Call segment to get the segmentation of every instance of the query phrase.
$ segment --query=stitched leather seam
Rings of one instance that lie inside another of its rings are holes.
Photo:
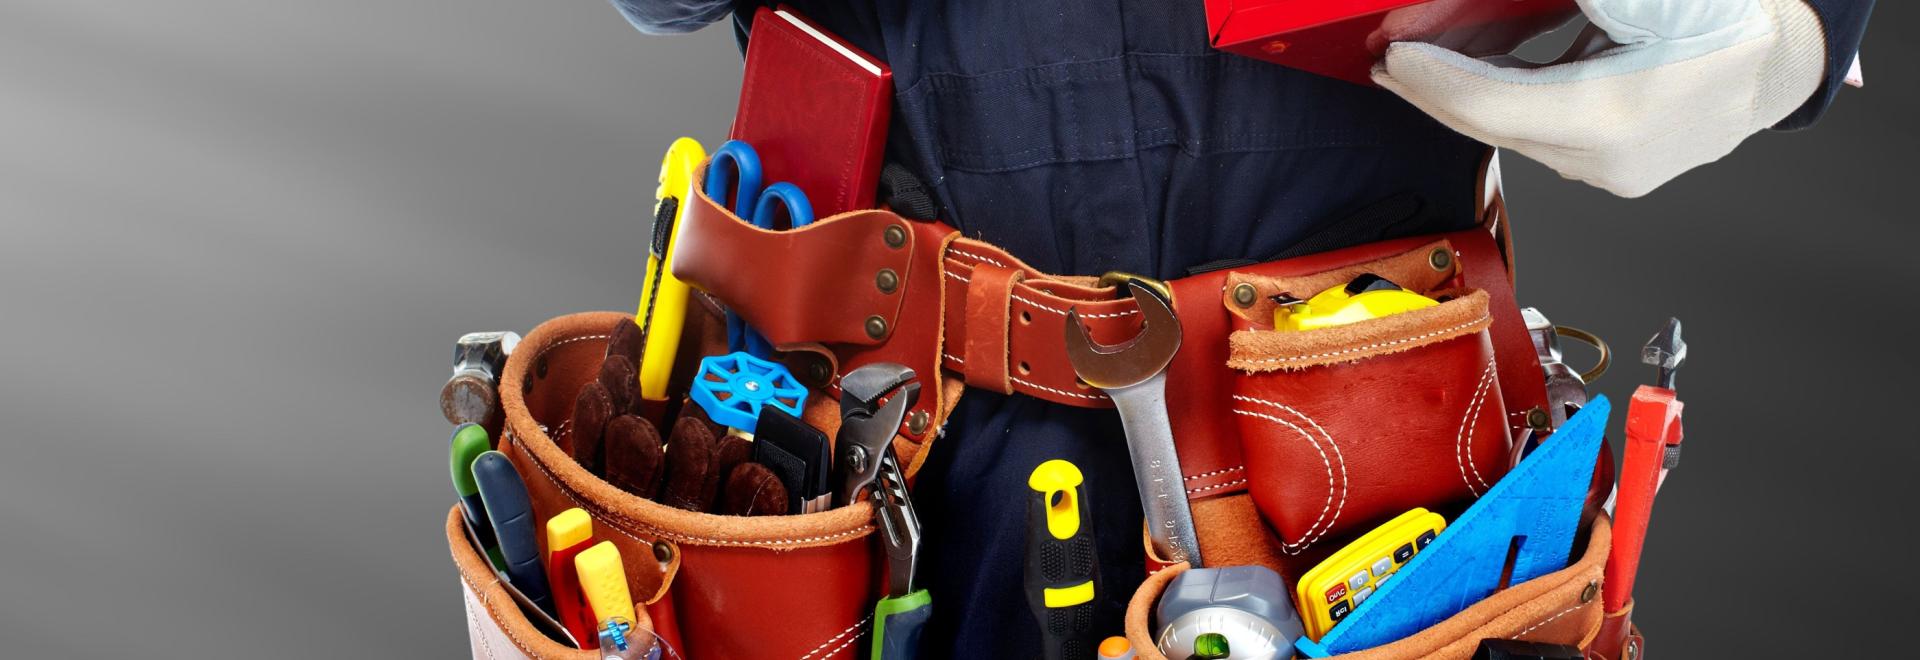
[[[1331,463],[1317,441],[1303,429],[1291,423],[1270,415],[1246,410],[1234,409],[1233,413],[1264,419],[1284,425],[1294,430],[1310,443],[1320,455],[1327,473],[1328,485],[1328,492],[1325,504],[1314,524],[1309,527],[1307,531],[1303,532],[1299,541],[1292,543],[1287,542],[1284,538],[1280,539],[1283,552],[1292,555],[1297,555],[1309,545],[1306,540],[1325,518],[1332,507],[1334,499],[1334,475]]]
[[[1497,359],[1490,357],[1483,377],[1482,392],[1478,400],[1474,405],[1473,420],[1466,425],[1470,428],[1477,428],[1479,414],[1484,410],[1484,406],[1490,399],[1485,395],[1491,393],[1491,386],[1496,382],[1497,368]],[[1471,453],[1473,442],[1470,433],[1465,440],[1467,458],[1466,463],[1474,478],[1484,492],[1490,490],[1491,486],[1478,471],[1477,465],[1471,458]]]
[[[1243,401],[1262,404],[1291,413],[1301,418],[1314,428],[1334,448],[1335,458],[1340,464],[1341,498],[1332,518],[1321,530],[1310,539],[1306,539],[1302,550],[1316,542],[1336,525],[1344,513],[1344,505],[1349,494],[1350,483],[1344,461],[1344,454],[1330,434],[1311,417],[1296,409],[1277,402],[1234,394],[1233,398]],[[1314,528],[1310,527],[1309,532]]]
[[[570,488],[564,485],[545,463],[541,460],[514,434],[509,432],[507,438],[521,448],[530,460],[558,490],[581,508],[597,513],[596,518],[609,523],[622,523],[639,529],[644,533],[681,542],[695,542],[718,546],[779,548],[784,546],[835,541],[863,535],[873,530],[870,524],[842,532],[821,536],[745,541],[694,536],[666,530],[645,522],[637,520],[603,506],[584,501]],[[621,525],[609,524],[613,528],[636,542],[650,545],[651,541],[642,539]]]
[[[1009,297],[1041,310],[1062,316],[1068,314],[1067,310],[1057,309],[1015,294],[1010,294]],[[1079,317],[1091,319],[1119,318],[1136,315],[1140,312],[1136,309],[1110,313],[1096,313],[1080,314]],[[970,278],[958,274],[951,271],[946,271],[945,275],[963,283],[971,283]]]
[[[1236,471],[1243,471],[1245,466],[1237,466],[1235,467],[1227,468],[1216,470],[1194,475],[1185,476],[1183,480],[1192,481],[1223,474]]]
[[[1108,397],[1103,396],[1091,395],[1069,392],[1049,387],[1036,383],[1015,377],[1009,377],[1016,383],[1041,390],[1059,395],[1073,397],[1090,400],[1103,400]]]
[[[1586,607],[1592,603],[1591,602],[1577,604],[1562,611],[1525,629],[1514,635],[1516,638],[1521,637],[1570,613],[1576,610]]]
[[[953,247],[949,247],[948,252],[954,254],[969,257],[977,261],[989,263],[1004,268],[1008,267],[998,260],[964,251]]]
[[[965,364],[965,360],[951,354],[947,354],[943,353],[944,358],[961,364]]]
[[[481,600],[483,607],[488,610],[489,616],[501,631],[506,634],[509,638],[522,653],[530,657],[535,655],[534,651],[512,631],[511,626],[499,623],[502,619],[502,615],[497,610],[492,600],[484,590],[473,585],[463,573],[460,578],[468,584],[468,588]],[[494,583],[498,583],[497,577]],[[517,603],[514,608],[518,609]]]
[[[1186,490],[1187,494],[1194,495],[1206,492],[1223,489],[1246,484],[1247,480],[1243,478],[1211,486],[1202,487]]]
[[[1455,332],[1489,321],[1490,316],[1482,316],[1474,320],[1451,327],[1390,341],[1375,343],[1332,351],[1305,355],[1238,360],[1242,363],[1257,364],[1284,363],[1306,361],[1390,347],[1423,340]]]
[[[496,657],[492,649],[489,637],[481,627],[478,618],[475,616],[471,601],[463,598],[465,610],[469,625],[470,636],[477,637],[481,651],[487,658],[491,659]],[[463,578],[463,586],[465,581]]]
[[[1463,482],[1473,497],[1479,497],[1482,493],[1475,488],[1473,480],[1469,480],[1468,471],[1471,464],[1470,453],[1470,437],[1468,433],[1477,423],[1478,414],[1493,375],[1493,364],[1490,359],[1467,409],[1463,412],[1461,426],[1457,432],[1455,446],[1457,467]],[[1483,487],[1487,487],[1474,466],[1473,475]]]
[[[866,617],[821,644],[804,655],[800,656],[799,660],[807,660],[818,654],[829,645],[865,627],[872,617],[870,612]],[[832,655],[858,639],[860,635],[856,634],[837,647],[821,655],[824,658]]]

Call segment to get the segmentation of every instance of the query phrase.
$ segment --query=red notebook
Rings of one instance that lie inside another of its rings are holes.
[[[766,182],[789,181],[804,190],[818,218],[852,210],[872,208],[891,109],[892,83],[888,66],[809,22],[787,8],[774,10],[762,7],[755,15],[747,52],[740,99],[730,137],[748,142],[761,157]]]

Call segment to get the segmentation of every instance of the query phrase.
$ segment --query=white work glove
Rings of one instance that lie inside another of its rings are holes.
[[[1429,43],[1393,42],[1371,78],[1458,132],[1486,143],[1519,152],[1563,174],[1629,198],[1643,195],[1687,170],[1723,157],[1747,137],[1784,119],[1808,99],[1823,79],[1826,51],[1821,21],[1802,0],[1577,0],[1592,24],[1565,57],[1546,65],[1529,64],[1508,56],[1475,59]]]

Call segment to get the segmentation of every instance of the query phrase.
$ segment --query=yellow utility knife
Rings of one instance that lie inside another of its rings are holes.
[[[676,245],[672,240],[674,232],[685,215],[697,168],[706,160],[707,155],[700,142],[688,137],[676,139],[663,158],[656,197],[655,218],[647,265],[647,275],[635,320],[643,328],[644,347],[638,376],[641,398],[648,401],[664,402],[684,323],[690,287],[671,273]]]

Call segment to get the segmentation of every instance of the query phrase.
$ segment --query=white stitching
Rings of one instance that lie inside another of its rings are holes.
[[[1489,399],[1484,395],[1491,392],[1491,386],[1495,381],[1497,369],[1497,358],[1489,357],[1486,373],[1483,377],[1484,383],[1481,388],[1485,388],[1478,403],[1475,403],[1474,420],[1467,425],[1471,428],[1477,428],[1478,418],[1479,413],[1484,410],[1484,405]],[[1483,491],[1490,490],[1491,486],[1478,471],[1477,466],[1471,459],[1472,440],[1470,434],[1466,440],[1468,459],[1467,463],[1468,467],[1473,474],[1475,481],[1480,484]]]
[[[956,254],[972,258],[978,261],[990,263],[1003,268],[1007,268],[1007,266],[1001,262],[991,258],[974,254],[949,246],[948,252],[952,254]]]
[[[1490,359],[1467,409],[1463,412],[1461,425],[1456,435],[1456,464],[1463,482],[1473,497],[1479,497],[1482,493],[1474,487],[1474,480],[1469,478],[1468,472],[1471,465],[1470,454],[1470,437],[1466,434],[1477,422],[1478,414],[1493,376],[1493,364]],[[1478,480],[1482,487],[1490,488],[1478,473],[1477,467],[1472,467],[1473,478]]]
[[[1382,348],[1419,341],[1436,336],[1455,332],[1488,321],[1491,317],[1483,316],[1475,320],[1448,328],[1386,342],[1381,342],[1315,354],[1254,359],[1244,359],[1236,361],[1245,364],[1264,364],[1307,361]]]
[[[1048,306],[1013,293],[1009,293],[1009,297],[1038,309],[1065,317],[1068,311]],[[1093,313],[1079,314],[1081,318],[1093,319],[1120,318],[1139,314],[1138,308],[1110,313]],[[950,271],[945,271],[945,275],[963,283],[970,283],[971,279]]]
[[[947,354],[943,353],[944,358],[961,364],[965,364],[965,360],[951,354]]]
[[[1015,377],[1009,378],[1016,383],[1041,390],[1059,395],[1080,398],[1090,400],[1104,400],[1108,397],[1103,396],[1082,394],[1065,391],[1049,387]]]
[[[1515,638],[1519,638],[1572,612],[1590,605],[1591,602],[1577,604],[1550,617],[1537,623],[1530,627],[1514,635]]]
[[[1210,491],[1223,489],[1246,484],[1247,480],[1243,478],[1215,485],[1191,489],[1186,490],[1187,494],[1192,495]]]
[[[859,640],[861,636],[860,635],[856,635],[849,638],[838,646],[831,650],[821,656],[823,659],[829,657]]]
[[[830,644],[865,626],[872,619],[872,614],[868,614],[867,616],[815,648],[804,655],[800,656],[799,660],[806,660],[819,653]],[[829,656],[845,646],[844,643],[842,646],[826,653]],[[856,640],[859,635],[855,635]]]
[[[1328,485],[1328,494],[1322,510],[1316,520],[1301,537],[1297,542],[1289,543],[1284,538],[1280,539],[1283,551],[1291,555],[1297,555],[1307,547],[1307,538],[1332,509],[1334,498],[1334,474],[1331,462],[1317,440],[1297,425],[1270,415],[1246,410],[1234,409],[1233,413],[1265,419],[1284,425],[1294,430],[1310,443],[1320,455],[1327,473]]]
[[[1236,471],[1242,471],[1245,469],[1243,465],[1234,467],[1216,470],[1194,475],[1185,476],[1183,480],[1191,481],[1205,478]]]
[[[599,334],[597,335],[584,335],[557,341],[545,347],[535,356],[536,360],[545,356],[550,352],[562,346],[582,341],[586,341],[610,338],[611,334]]]
[[[711,545],[737,547],[760,547],[779,548],[801,544],[829,542],[863,535],[874,530],[870,524],[842,532],[821,536],[747,541],[699,537],[669,531],[619,513],[601,505],[584,502],[569,488],[563,485],[557,476],[540,460],[533,456],[531,452],[515,434],[507,433],[507,438],[521,447],[527,454],[530,460],[560,492],[564,494],[579,507],[598,512],[597,518],[636,542],[650,545],[652,541],[642,539],[626,528],[612,523],[624,523],[638,528],[657,537],[683,542],[698,542]]]
[[[1321,530],[1310,539],[1305,539],[1302,550],[1316,542],[1336,525],[1344,513],[1344,505],[1350,492],[1350,482],[1344,462],[1344,454],[1332,436],[1310,416],[1292,407],[1273,401],[1233,394],[1234,399],[1267,405],[1291,413],[1307,422],[1333,447],[1336,461],[1340,464],[1341,500],[1335,511],[1333,517]],[[1314,531],[1311,526],[1308,531]]]

